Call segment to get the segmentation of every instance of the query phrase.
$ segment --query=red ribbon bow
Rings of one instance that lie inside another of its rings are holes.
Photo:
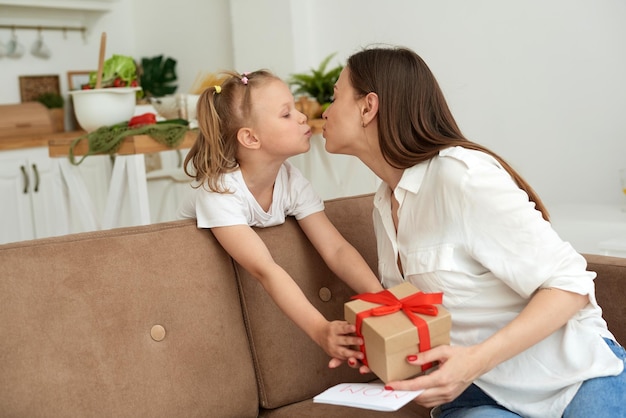
[[[399,299],[387,289],[377,293],[365,293],[353,296],[351,299],[358,299],[382,305],[361,312],[356,315],[356,335],[363,339],[361,328],[363,320],[372,316],[382,316],[394,313],[402,310],[405,314],[417,328],[419,340],[418,347],[418,352],[429,350],[431,348],[430,341],[430,336],[427,322],[416,314],[417,313],[432,316],[438,315],[438,309],[434,304],[441,304],[443,293],[428,293],[418,292],[403,298]],[[365,350],[365,344],[361,344],[360,350],[364,355],[363,364],[368,365]],[[422,365],[422,371],[426,370],[432,366],[432,363]]]

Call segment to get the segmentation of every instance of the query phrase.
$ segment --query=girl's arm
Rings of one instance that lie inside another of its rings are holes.
[[[376,292],[383,290],[381,283],[363,258],[358,252],[340,233],[330,221],[325,213],[321,211],[308,216],[299,221],[299,225],[331,270],[357,293]]]
[[[354,327],[343,321],[328,322],[323,316],[308,300],[297,284],[293,280],[273,259],[265,244],[252,228],[246,225],[234,225],[236,226],[220,227],[211,229],[217,240],[233,259],[257,279],[281,310],[313,340],[325,350],[328,355],[335,358],[346,359],[350,357],[360,358],[361,353],[348,347],[361,344],[360,339],[349,334],[354,332]]]

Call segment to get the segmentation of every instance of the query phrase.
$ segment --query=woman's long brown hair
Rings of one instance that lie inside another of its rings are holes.
[[[442,92],[434,76],[424,61],[412,50],[400,47],[390,48],[369,48],[356,53],[347,60],[351,84],[360,98],[374,91],[379,97],[378,123],[379,127],[379,143],[382,154],[386,161],[395,168],[404,169],[433,158],[443,149],[456,146],[481,151],[491,155],[504,167],[520,188],[526,192],[545,220],[549,220],[548,212],[538,195],[522,177],[502,158],[487,148],[465,138],[452,115]]]

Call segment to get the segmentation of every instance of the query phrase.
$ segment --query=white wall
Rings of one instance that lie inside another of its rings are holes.
[[[200,1],[196,0],[178,0],[174,2],[163,0],[114,0],[101,2],[110,5],[111,11],[103,13],[32,7],[17,7],[0,4],[0,24],[15,25],[87,26],[88,30],[84,38],[77,32],[47,31],[42,32],[45,43],[50,47],[52,54],[49,59],[36,58],[28,52],[37,35],[37,30],[17,30],[16,34],[27,50],[23,57],[16,59],[0,57],[0,104],[20,103],[19,75],[36,75],[59,74],[62,93],[67,94],[67,71],[78,70],[95,70],[97,66],[101,32],[107,32],[106,58],[114,54],[130,55],[138,62],[142,58],[163,54],[177,60],[178,92],[187,92],[201,73],[210,72],[232,67],[232,48],[229,0]],[[7,43],[11,36],[11,29],[0,29],[0,42]],[[89,0],[66,0],[57,2],[50,0],[50,4],[89,3]]]
[[[523,173],[548,203],[595,203],[616,204],[622,200],[616,170],[626,165],[626,29],[626,3],[622,0],[538,0],[516,1],[486,0],[387,0],[265,0],[180,0],[174,3],[164,0],[110,0],[111,13],[90,14],[0,5],[0,24],[89,24],[86,40],[78,33],[44,32],[44,40],[51,46],[53,57],[46,61],[26,54],[21,59],[0,58],[0,104],[19,102],[18,75],[60,74],[62,91],[67,90],[65,74],[69,70],[91,69],[96,66],[100,32],[108,32],[107,54],[118,53],[139,57],[163,54],[178,59],[179,91],[188,91],[200,72],[234,68],[241,71],[264,66],[284,77],[316,65],[329,53],[338,51],[337,60],[342,61],[359,48],[374,43],[406,44],[424,57],[436,75],[466,136],[493,148]],[[18,31],[18,37],[28,48],[35,40],[37,31]],[[10,30],[0,30],[0,41],[9,41]]]
[[[107,57],[114,53],[135,56],[135,34],[132,13],[127,13],[129,0],[118,2],[111,2],[112,10],[106,13],[73,11],[65,9],[55,9],[28,7],[17,7],[0,5],[0,23],[8,25],[33,25],[68,26],[75,27],[86,26],[88,29],[84,37],[80,32],[42,31],[43,40],[51,49],[51,57],[47,59],[36,58],[29,53],[30,49],[37,36],[37,30],[15,30],[19,40],[26,48],[26,53],[20,58],[16,59],[5,57],[0,58],[0,104],[20,103],[19,76],[59,74],[62,93],[67,91],[67,71],[95,70],[98,63],[100,36],[103,31],[107,32]],[[0,41],[6,44],[11,37],[11,29],[0,29]]]
[[[219,71],[232,68],[233,58],[233,48],[230,18],[229,0],[123,0],[133,4],[136,43],[135,50],[138,57],[149,57],[161,54],[175,58],[177,62],[179,92],[188,92],[200,74]]]
[[[438,79],[461,128],[469,138],[490,147],[512,163],[530,182],[549,204],[599,203],[617,205],[622,199],[617,173],[619,167],[626,167],[626,27],[626,3],[621,0],[551,0],[504,1],[498,0],[390,0],[383,3],[377,0],[273,0],[265,2],[250,0],[232,0],[235,32],[235,63],[249,65],[282,62],[286,54],[292,56],[291,68],[283,63],[278,69],[282,76],[315,66],[329,53],[337,51],[341,61],[362,47],[377,43],[404,45],[414,49],[426,60]],[[268,33],[280,31],[282,39],[301,39],[298,44],[272,49]],[[243,18],[247,11],[257,23],[253,30],[260,42],[251,42],[252,30]],[[292,11],[295,19],[279,21],[273,18],[278,8],[282,16],[287,8]]]
[[[19,102],[18,75],[61,74],[62,91],[66,91],[65,71],[96,68],[100,32],[108,32],[108,51],[139,57],[163,54],[178,59],[179,92],[187,92],[200,72],[233,69],[244,71],[267,67],[283,77],[314,67],[329,53],[338,52],[336,62],[343,62],[350,54],[369,44],[382,43],[410,46],[426,60],[440,82],[459,124],[469,138],[486,145],[503,156],[526,177],[556,214],[571,213],[569,206],[605,205],[617,210],[623,200],[616,171],[626,165],[626,4],[623,0],[470,0],[209,0],[110,0],[111,11],[101,15],[6,6],[4,0],[0,2],[0,24],[81,24],[87,21],[90,30],[85,41],[76,33],[44,32],[44,38],[54,51],[51,60],[41,60],[27,54],[19,60],[0,58],[0,104]],[[17,32],[27,47],[36,39],[36,31]],[[606,229],[626,223],[625,215],[617,213]],[[589,225],[601,221],[598,210],[588,210]],[[9,41],[10,30],[0,30],[0,41]],[[65,0],[59,3],[87,1]]]

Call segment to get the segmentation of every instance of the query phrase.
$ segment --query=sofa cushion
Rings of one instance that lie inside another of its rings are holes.
[[[0,408],[3,416],[105,417],[256,416],[259,410],[254,371],[241,312],[232,261],[209,232],[198,230],[192,220],[88,233],[0,246],[0,393]]]
[[[344,365],[336,369],[328,369],[329,356],[318,346],[281,311],[258,282],[241,267],[237,266],[242,303],[257,373],[260,402],[264,408],[275,408],[307,399],[340,382],[359,382],[374,379],[373,375],[362,376],[355,370]],[[354,292],[330,271],[292,217],[284,225],[256,230],[267,245],[275,261],[291,275],[314,306],[329,320],[343,319],[343,305]],[[356,247],[375,265],[375,244],[371,222],[372,196],[366,196],[349,200],[343,199],[326,202],[328,216],[348,240],[353,240]]]

